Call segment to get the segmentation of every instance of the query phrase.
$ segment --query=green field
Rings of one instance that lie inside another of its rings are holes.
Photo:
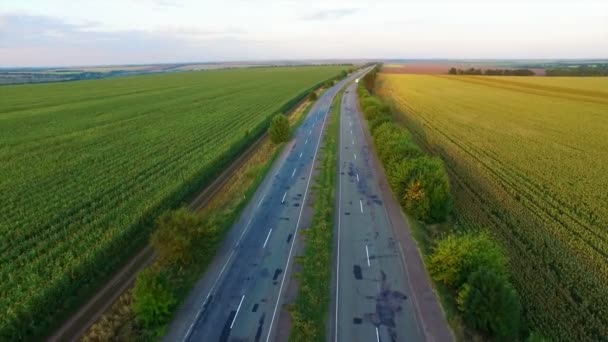
[[[402,114],[401,119],[427,149],[441,156],[448,166],[454,190],[457,219],[461,226],[476,230],[489,230],[501,241],[509,255],[514,284],[518,290],[529,322],[546,336],[558,341],[579,341],[602,340],[608,333],[608,78],[541,78],[445,76],[380,74],[379,93],[392,101]]]
[[[17,340],[25,334],[35,333],[57,319],[56,315],[78,302],[79,294],[89,291],[139,245],[146,241],[152,219],[165,209],[176,206],[190,194],[211,180],[222,167],[264,130],[272,114],[285,109],[313,86],[336,75],[345,67],[262,68],[183,73],[54,84],[7,86],[0,87],[0,188],[2,202],[0,221],[0,339]]]

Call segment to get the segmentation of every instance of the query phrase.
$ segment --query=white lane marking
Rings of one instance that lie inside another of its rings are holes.
[[[352,145],[354,145],[354,139],[351,140]]]
[[[267,247],[266,246],[272,231],[272,227],[269,231],[267,236],[263,245],[263,248]]]
[[[362,199],[361,201],[360,199],[360,208],[362,214],[363,212]]]
[[[369,268],[370,266],[370,262],[369,255],[368,246],[366,244],[365,248],[366,250],[367,262]]]
[[[243,301],[245,297],[245,295],[243,295],[237,308],[237,310],[234,317],[232,322],[230,326],[230,329],[232,329],[237,317],[241,307]]]
[[[354,153],[354,154],[354,158],[356,161],[357,157],[356,153]]]
[[[380,341],[379,336],[378,326],[377,328],[376,326],[376,332],[377,342],[379,342]]]
[[[353,134],[352,129],[351,128],[350,133],[352,136]]]
[[[266,196],[266,194],[264,194],[262,198],[259,202],[257,206],[258,207],[261,205],[264,200]]]
[[[294,247],[298,232],[303,210],[306,205],[300,205],[300,211],[296,225],[296,227],[285,266],[279,291],[273,312],[273,315],[271,320],[267,337],[265,342],[269,342],[272,332],[273,325],[279,305],[281,297],[282,291],[288,270]],[[312,178],[312,174],[314,167],[322,136],[323,136],[323,130],[325,126],[327,117],[329,110],[325,112],[323,121],[317,143],[313,157],[313,161],[310,168],[308,179],[305,191],[302,202],[303,204],[306,203],[307,194],[309,189],[310,182]]]
[[[307,144],[308,140],[309,139],[306,139],[305,144]]]
[[[303,153],[301,152],[299,155],[299,160],[301,158]]]
[[[310,130],[308,135],[311,135],[312,131],[312,129]]]
[[[293,178],[295,174],[296,170],[296,168],[294,168],[294,169],[291,176]]]
[[[283,197],[282,198],[281,204],[283,204],[285,202],[286,192],[285,192]]]
[[[357,182],[360,182],[358,173],[356,174]]]

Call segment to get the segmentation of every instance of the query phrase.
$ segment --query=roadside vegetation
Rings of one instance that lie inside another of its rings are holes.
[[[507,256],[497,243],[486,233],[453,226],[452,214],[453,202],[448,171],[442,159],[430,156],[418,146],[414,138],[405,127],[397,121],[392,108],[380,98],[372,94],[376,89],[376,79],[379,66],[364,77],[358,89],[360,104],[370,129],[376,152],[382,163],[393,192],[404,210],[412,220],[413,235],[417,240],[424,255],[427,268],[439,293],[449,321],[459,340],[481,339],[485,340],[510,341],[523,338],[528,334],[522,322],[522,312],[518,294],[511,283]]]
[[[608,178],[607,139],[608,117],[597,113],[608,113],[608,79],[599,77],[575,78],[534,77],[530,78],[406,75],[381,74],[376,90],[385,98],[390,99],[399,113],[397,119],[403,122],[425,150],[443,159],[448,167],[455,199],[455,223],[474,231],[487,231],[502,247],[508,257],[512,283],[519,293],[527,324],[552,340],[561,341],[581,341],[602,340],[608,333],[608,231],[602,227],[608,227],[608,199],[605,195]]]
[[[331,263],[332,254],[337,168],[337,158],[341,100],[343,95],[343,90],[334,98],[333,109],[330,116],[322,150],[323,156],[320,163],[315,181],[314,210],[312,224],[302,232],[305,239],[305,251],[303,256],[297,258],[297,262],[302,266],[302,270],[297,275],[299,286],[298,294],[294,304],[290,307],[290,313],[293,320],[290,335],[290,341],[326,341],[326,326],[328,318],[328,308],[330,301]]]
[[[134,287],[120,297],[100,320],[92,326],[84,337],[84,341],[130,340],[157,340],[164,335],[166,329],[179,305],[187,296],[194,285],[213,258],[223,239],[224,234],[228,231],[264,177],[284,144],[273,143],[268,136],[242,166],[203,208],[197,212],[182,208],[166,212],[158,218],[155,230],[150,239],[158,255],[154,264],[139,275]],[[296,127],[307,114],[312,104],[311,100],[305,100],[288,116],[284,116],[291,127]],[[320,94],[324,89],[319,89],[313,93]]]
[[[3,214],[0,218],[0,276],[3,280],[0,284],[0,340],[18,340],[46,334],[93,293],[103,280],[148,241],[156,217],[166,211],[177,207],[194,192],[208,184],[236,157],[265,132],[272,116],[294,106],[326,79],[335,77],[344,67],[263,68],[182,73],[66,83],[8,86],[1,87],[0,106],[1,120],[0,152],[2,180],[0,186],[3,203]]]

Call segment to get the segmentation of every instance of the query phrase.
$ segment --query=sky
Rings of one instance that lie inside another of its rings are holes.
[[[483,1],[423,0],[213,0],[0,0],[0,67],[31,66],[64,66],[194,62],[372,58],[387,59],[438,59],[461,58],[472,59],[549,58],[608,58],[608,1],[588,0],[487,0]]]

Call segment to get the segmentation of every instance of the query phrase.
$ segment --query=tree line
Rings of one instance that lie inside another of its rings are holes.
[[[595,65],[588,65],[566,66],[554,67],[546,69],[546,76],[608,76],[608,64],[599,64]]]
[[[453,75],[477,75],[500,76],[534,76],[535,74],[532,70],[528,69],[490,69],[482,70],[481,68],[475,69],[477,68],[459,69],[453,67],[449,69],[448,74]]]

